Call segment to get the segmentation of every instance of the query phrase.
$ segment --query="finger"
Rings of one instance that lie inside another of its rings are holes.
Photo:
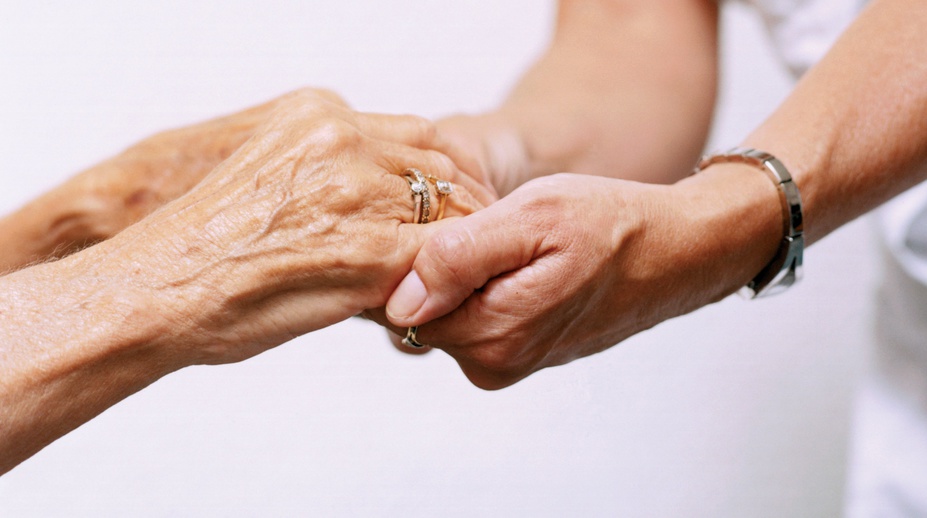
[[[395,145],[391,151],[383,153],[381,164],[387,169],[401,171],[409,167],[414,167],[420,170],[425,174],[463,186],[467,189],[479,203],[480,207],[486,206],[496,201],[496,197],[482,184],[472,177],[463,172],[458,168],[456,163],[443,153],[431,150],[420,150],[404,146]]]
[[[488,280],[503,273],[523,267],[530,263],[540,244],[540,237],[529,226],[523,225],[510,212],[518,209],[518,205],[504,200],[474,215],[456,220],[438,230],[427,240],[415,259],[412,271],[402,280],[389,299],[386,308],[388,319],[397,326],[412,326],[424,324],[455,309],[475,291],[485,285]]]
[[[390,141],[422,149],[429,149],[438,151],[450,157],[464,173],[473,178],[479,183],[489,189],[493,197],[497,197],[495,189],[485,181],[487,174],[477,157],[472,156],[438,131],[436,123],[429,119],[414,115],[400,115],[369,113],[359,114],[357,122],[362,132],[371,137],[382,140]]]
[[[492,346],[518,339],[519,326],[532,317],[538,310],[537,294],[532,290],[527,290],[524,273],[532,265],[518,270],[505,273],[491,279],[480,289],[473,292],[451,311],[417,327],[417,339],[435,349],[441,349],[457,358],[467,358],[481,350],[492,356]],[[393,325],[391,321],[388,328],[400,332],[408,328]]]
[[[371,181],[384,183],[389,185],[380,186],[381,190],[370,189],[369,193],[378,192],[379,194],[375,196],[368,194],[367,207],[377,217],[384,215],[405,224],[415,224],[416,206],[416,197],[409,182],[403,177],[396,175],[389,174],[376,177],[372,177]]]
[[[394,325],[387,319],[384,307],[379,307],[377,308],[369,308],[365,310],[361,314],[364,318],[380,325],[387,331],[390,336],[399,336],[400,338],[405,335],[408,328]]]
[[[468,379],[478,387],[489,390],[500,389],[517,382],[540,368],[567,362],[571,358],[560,358],[550,355],[550,349],[534,340],[537,335],[544,337],[555,335],[562,330],[562,323],[540,313],[541,300],[552,298],[553,294],[539,294],[531,286],[530,275],[525,272],[535,267],[542,258],[526,267],[494,278],[481,290],[471,294],[456,310],[417,328],[417,340],[435,349],[440,349],[455,359]]]
[[[363,134],[378,140],[389,141],[422,149],[434,149],[437,142],[437,132],[435,124],[428,119],[414,115],[400,115],[369,113],[357,113],[356,123]]]
[[[382,199],[372,198],[368,201],[368,205],[389,205],[376,210],[385,211],[401,223],[417,223],[416,215],[422,203],[421,196],[416,194],[411,183],[404,177],[392,174],[380,176],[380,181],[389,183],[388,189],[381,191]],[[453,192],[448,195],[439,195],[435,186],[429,183],[426,187],[429,191],[430,215],[430,222],[435,222],[440,209],[441,200],[439,196],[443,197],[445,205],[444,220],[471,214],[481,209],[483,205],[471,195],[467,189],[459,185],[453,185]]]
[[[495,201],[494,196],[490,195],[488,190],[473,179],[465,175],[458,175],[456,181],[450,181],[454,188],[453,192],[447,196],[446,201],[447,209],[446,214],[448,217],[459,216],[466,216],[484,208]],[[432,193],[437,196],[437,192]]]
[[[494,201],[499,198],[498,192],[489,180],[486,168],[481,161],[471,153],[467,153],[465,149],[449,139],[445,138],[443,134],[439,132],[435,140],[434,149],[448,156],[457,165],[459,169],[476,183],[486,188]]]
[[[493,187],[484,181],[486,177],[484,169],[479,160],[464,151],[438,131],[435,123],[428,119],[413,115],[393,115],[369,113],[359,117],[358,124],[362,132],[374,138],[398,143],[422,149],[429,149],[437,151],[451,158],[459,169],[488,190],[494,199],[498,197]]]
[[[385,170],[396,174],[400,174],[409,168],[416,168],[424,174],[441,180],[445,180],[464,188],[461,192],[455,192],[448,200],[449,207],[457,210],[459,215],[465,215],[484,207],[496,201],[495,196],[483,185],[473,178],[463,172],[445,155],[435,151],[419,149],[389,142],[377,141],[377,149],[375,154],[378,165]]]
[[[481,209],[482,205],[466,190],[454,185],[454,190],[447,198],[445,216],[440,222],[432,219],[428,225],[416,225],[417,206],[421,204],[421,197],[416,195],[410,183],[406,178],[392,174],[383,174],[378,177],[371,177],[370,182],[381,185],[368,187],[369,194],[377,191],[378,195],[368,194],[365,208],[378,217],[386,216],[406,225],[427,227],[427,229],[416,233],[407,244],[411,247],[405,252],[410,259],[405,271],[407,271],[427,236],[438,230],[436,223],[446,224]],[[428,185],[431,194],[430,207],[432,218],[434,218],[440,202],[436,199],[437,193],[434,185]]]

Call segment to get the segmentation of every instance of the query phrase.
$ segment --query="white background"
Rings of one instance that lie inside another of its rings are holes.
[[[865,362],[870,316],[868,301],[877,270],[868,224],[856,222],[806,252],[806,281],[786,295],[750,303],[734,298],[662,325],[597,356],[539,373],[509,389],[490,393],[471,387],[448,356],[407,357],[393,350],[375,325],[355,320],[303,337],[247,362],[230,366],[189,368],[160,381],[53,444],[0,479],[0,516],[291,516],[834,516],[840,510],[850,405],[854,383]],[[0,210],[7,211],[64,178],[151,133],[233,111],[306,84],[340,91],[357,109],[438,115],[493,107],[546,42],[555,11],[550,2],[272,1],[45,2],[34,0],[0,4]],[[790,85],[752,12],[730,5],[724,10],[722,95],[711,147],[733,145],[785,96]]]

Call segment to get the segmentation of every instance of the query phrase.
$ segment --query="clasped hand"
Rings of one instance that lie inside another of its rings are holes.
[[[459,169],[431,122],[419,117],[358,113],[330,92],[305,89],[244,113],[186,129],[163,133],[64,184],[56,195],[94,201],[82,204],[97,211],[85,220],[106,223],[80,226],[83,235],[68,234],[71,240],[106,240],[74,258],[93,262],[94,275],[126,275],[118,280],[153,301],[164,331],[156,340],[171,352],[171,365],[232,362],[244,359],[292,338],[385,304],[390,293],[409,269],[424,239],[443,224],[413,225],[413,197],[401,171],[411,166],[457,185],[445,209],[449,218],[471,213],[493,199],[488,190]],[[126,201],[144,201],[127,208]]]
[[[598,352],[641,330],[722,297],[748,278],[751,262],[740,272],[718,275],[731,255],[703,230],[717,224],[701,189],[652,185],[588,176],[562,174],[531,180],[480,213],[426,225],[413,225],[413,201],[401,171],[412,166],[459,185],[448,204],[447,216],[466,216],[495,200],[488,183],[512,175],[491,170],[502,164],[517,172],[526,153],[511,145],[508,157],[482,156],[473,150],[507,148],[445,141],[432,123],[417,117],[357,113],[328,91],[304,90],[242,113],[186,129],[162,133],[64,184],[51,198],[85,200],[98,224],[75,226],[85,234],[60,234],[79,242],[110,238],[98,247],[108,270],[133,272],[126,281],[157,302],[166,332],[160,338],[178,365],[238,361],[300,335],[362,313],[400,333],[408,326],[421,326],[419,340],[452,355],[473,384],[490,389],[505,387],[540,369]]]
[[[715,172],[701,174],[671,185],[648,184],[576,174],[558,174],[529,181],[486,209],[441,228],[429,238],[415,260],[413,269],[390,298],[382,321],[398,333],[406,326],[418,326],[418,340],[452,355],[471,382],[484,389],[504,388],[543,368],[559,365],[602,351],[640,331],[723,298],[745,284],[774,252],[779,231],[775,189],[756,171],[717,167]]]

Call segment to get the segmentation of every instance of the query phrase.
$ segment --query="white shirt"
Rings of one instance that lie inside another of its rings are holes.
[[[893,518],[927,516],[927,186],[927,181],[897,197],[878,211],[877,217],[888,252],[875,316],[876,362],[860,387],[852,431],[845,513],[849,517],[880,517]],[[761,13],[780,57],[797,77],[823,56],[862,8],[866,0],[740,0],[755,7]]]

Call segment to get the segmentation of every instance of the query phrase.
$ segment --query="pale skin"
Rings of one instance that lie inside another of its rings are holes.
[[[674,48],[625,43],[655,68],[666,62],[698,63],[714,73],[715,3],[641,0],[562,2],[560,24],[550,50],[497,112],[473,118],[456,118],[446,122],[461,144],[480,154],[500,192],[514,191],[497,203],[432,235],[416,258],[413,269],[389,300],[386,313],[394,330],[419,324],[418,339],[453,356],[472,383],[489,390],[508,386],[541,369],[599,352],[642,330],[725,297],[740,288],[771,260],[782,237],[782,209],[772,182],[752,166],[723,164],[688,177],[704,138],[707,113],[689,106],[679,90],[700,101],[713,97],[713,80],[694,74],[694,80],[661,82],[671,71],[654,72],[636,105],[654,109],[653,136],[636,121],[610,116],[624,109],[623,87],[604,91],[597,79],[634,75],[613,52],[636,33],[621,28],[623,14],[629,18],[657,16],[674,29],[659,32]],[[917,0],[875,0],[770,118],[739,144],[772,152],[789,167],[803,198],[807,245],[927,178],[927,7]],[[538,174],[559,170],[613,177],[605,178],[568,174],[537,178]],[[663,123],[661,101],[681,120]],[[570,25],[586,13],[593,22]],[[565,76],[577,89],[562,86]],[[542,109],[556,102],[557,111]],[[584,38],[593,43],[571,45]]]
[[[57,438],[163,376],[189,365],[230,363],[246,359],[300,335],[384,305],[427,236],[457,216],[469,214],[493,200],[492,194],[459,170],[457,164],[437,149],[448,149],[431,123],[418,117],[365,114],[352,111],[331,93],[306,90],[276,100],[235,150],[209,174],[191,171],[202,178],[192,189],[107,240],[59,260],[28,267],[0,277],[0,316],[5,324],[0,331],[0,474],[7,471]],[[413,196],[401,172],[411,165],[457,184],[448,202],[446,220],[427,225],[413,224]],[[147,180],[123,175],[113,188],[117,202],[126,187]]]

